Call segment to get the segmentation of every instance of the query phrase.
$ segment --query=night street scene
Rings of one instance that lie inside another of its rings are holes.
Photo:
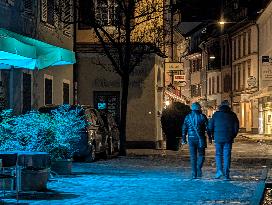
[[[45,205],[219,205],[227,204],[258,205],[272,205],[272,0],[95,0],[0,0],[0,204]]]

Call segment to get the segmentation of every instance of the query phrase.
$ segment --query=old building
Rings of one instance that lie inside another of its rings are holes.
[[[258,54],[259,60],[259,64],[257,65],[259,68],[258,76],[260,80],[259,81],[259,91],[251,96],[256,100],[258,100],[259,114],[259,133],[268,135],[272,134],[272,96],[272,88],[271,90],[272,82],[272,77],[271,73],[272,65],[272,41],[271,37],[272,33],[272,3],[270,2],[267,6],[262,12],[257,21],[257,31],[259,34],[259,50]]]
[[[46,104],[54,104],[73,103],[73,69],[72,65],[75,61],[74,53],[69,50],[73,50],[73,40],[72,36],[73,30],[73,26],[65,24],[60,21],[54,8],[55,1],[45,0],[41,1],[23,0],[12,0],[8,1],[0,0],[0,29],[1,55],[0,59],[1,75],[1,86],[2,102],[3,108],[12,108],[17,113],[25,112],[37,108]],[[61,9],[68,11],[66,15],[71,14],[72,10],[71,0],[67,5]]]

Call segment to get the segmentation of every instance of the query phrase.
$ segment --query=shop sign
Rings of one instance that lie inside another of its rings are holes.
[[[174,81],[177,82],[181,82],[186,81],[185,75],[174,75]]]
[[[184,63],[182,62],[166,62],[165,65],[165,69],[166,71],[171,70],[184,70]]]
[[[262,80],[265,81],[271,81],[272,79],[272,63],[263,63],[261,67],[262,69]]]
[[[257,83],[256,77],[252,76],[251,76],[247,79],[247,83],[249,87],[255,87]]]
[[[178,86],[183,87],[184,87],[188,84],[184,81],[182,83],[181,81],[178,85]]]

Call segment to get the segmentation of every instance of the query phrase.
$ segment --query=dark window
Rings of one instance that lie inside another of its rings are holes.
[[[248,73],[248,77],[251,76],[251,60],[249,60],[248,62],[247,60]]]
[[[31,14],[33,9],[32,5],[33,7],[33,3],[32,0],[25,0],[23,1],[24,7],[24,9],[26,13],[30,13]]]
[[[251,52],[251,30],[249,30],[248,35],[248,54],[252,53]]]
[[[226,48],[225,43],[223,43],[222,48],[222,65],[225,66],[226,64],[226,55],[225,57],[226,53]]]
[[[242,89],[241,88],[241,66],[239,63],[238,68],[238,77],[237,75],[238,79],[238,90]]]
[[[220,80],[218,75],[217,77],[217,93],[221,92],[220,91]]]
[[[52,101],[52,90],[53,92],[52,87],[52,79],[47,79],[46,77],[45,82],[45,105],[54,103]]]
[[[54,7],[55,9],[54,4],[55,6],[54,1],[56,0],[47,0],[47,23],[51,25],[54,25],[55,20],[54,19]]]
[[[226,75],[224,78],[224,92],[228,92],[231,91],[231,79],[230,75]]]
[[[238,89],[236,87],[237,82],[236,84],[237,80],[236,82],[237,78],[236,80],[237,76],[237,69],[236,71],[237,67],[235,67],[236,69],[234,71],[234,90]]]
[[[236,59],[236,39],[234,39],[233,44],[233,57],[235,61]]]
[[[63,83],[63,104],[69,104],[69,84],[67,83]]]
[[[26,73],[23,73],[23,103],[22,112],[25,113],[26,113],[26,112],[31,110],[31,75]]]
[[[246,54],[246,33],[244,33],[243,36],[243,56],[247,55]]]
[[[216,93],[215,92],[215,79],[216,78],[212,77],[212,94]]]
[[[241,36],[238,36],[238,60],[241,56]]]
[[[209,95],[211,95],[211,78],[209,78]]]

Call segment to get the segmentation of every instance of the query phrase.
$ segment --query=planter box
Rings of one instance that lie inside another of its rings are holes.
[[[48,173],[49,173],[47,167],[46,169],[38,170],[34,170],[22,169],[21,178],[21,185],[22,191],[43,191],[47,189]]]

